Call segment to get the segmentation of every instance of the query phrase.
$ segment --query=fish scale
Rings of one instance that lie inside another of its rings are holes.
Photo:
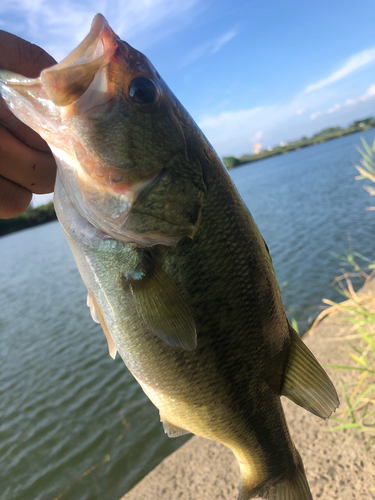
[[[64,61],[43,71],[40,78],[30,79],[0,70],[0,92],[16,116],[43,136],[50,145],[58,166],[55,194],[55,208],[88,292],[87,302],[94,320],[99,321],[107,338],[110,355],[114,357],[117,351],[152,402],[158,407],[165,431],[171,437],[191,432],[220,442],[233,450],[242,473],[238,500],[248,500],[256,496],[273,500],[311,500],[311,496],[301,458],[290,437],[280,399],[281,394],[322,418],[327,418],[339,404],[336,392],[328,376],[288,322],[267,246],[212,147],[145,56],[136,51],[114,33],[102,15],[97,15],[86,38]]]

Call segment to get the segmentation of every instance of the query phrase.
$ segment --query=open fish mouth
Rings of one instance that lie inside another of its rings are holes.
[[[109,62],[117,49],[119,37],[112,31],[104,17],[100,14],[97,14],[94,19],[89,33],[81,43],[65,58],[58,64],[41,72],[40,79],[48,97],[55,105],[63,107],[70,105],[82,96],[92,84],[100,69],[106,66]],[[104,93],[109,90],[104,85],[104,78],[100,78],[100,82],[97,90],[101,90]]]
[[[115,92],[114,86],[109,84],[105,70],[118,47],[119,38],[109,26],[103,15],[97,14],[93,20],[89,34],[83,40],[70,54],[59,63],[42,71],[38,78],[30,78],[5,70],[0,70],[0,86],[1,94],[16,117],[42,136],[52,148],[58,148],[66,152],[70,149],[65,136],[61,129],[62,121],[84,113],[111,100]]]

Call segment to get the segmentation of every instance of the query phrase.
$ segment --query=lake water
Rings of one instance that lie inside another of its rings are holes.
[[[105,338],[99,326],[92,322],[86,303],[86,292],[59,224],[55,222],[0,238],[0,498],[6,500],[73,500],[96,499],[117,500],[166,456],[189,438],[169,439],[164,435],[157,411],[148,400],[118,357],[115,362],[109,357]],[[371,130],[237,168],[231,175],[269,246],[280,285],[287,282],[282,291],[284,302],[290,317],[296,317],[303,331],[317,313],[323,297],[340,299],[331,282],[340,273],[339,262],[331,252],[342,254],[351,235],[354,250],[375,258],[375,213],[366,211],[373,201],[354,178],[360,155],[356,149],[361,135],[372,143],[375,131]]]

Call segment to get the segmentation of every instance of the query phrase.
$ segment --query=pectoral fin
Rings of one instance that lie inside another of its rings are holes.
[[[175,284],[163,270],[145,253],[139,266],[132,272],[123,277],[129,287],[134,298],[139,316],[147,328],[168,345],[190,351],[195,349],[197,345],[197,337],[195,325],[193,318],[183,297]]]
[[[177,437],[188,434],[191,432],[187,430],[173,424],[169,422],[167,418],[160,412],[160,419],[162,423],[164,430],[165,433],[171,438]]]
[[[282,391],[282,395],[286,396],[295,403],[321,418],[328,418],[331,414],[339,405],[339,400],[335,389],[329,377],[292,327],[290,327],[292,342],[288,365],[286,371]]]
[[[96,302],[94,295],[90,292],[88,292],[87,301],[87,305],[90,309],[90,311],[92,318],[95,322],[100,324],[107,340],[108,348],[110,356],[115,360],[117,349],[108,329],[106,325],[102,314]]]

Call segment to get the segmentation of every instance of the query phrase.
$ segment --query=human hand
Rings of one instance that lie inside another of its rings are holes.
[[[47,144],[39,135],[17,119],[8,108],[4,101],[0,97],[0,218],[9,218],[21,214],[28,206],[32,197],[32,193],[41,194],[48,193],[53,191],[56,172],[56,165],[52,154]],[[57,63],[54,59],[41,48],[14,35],[0,30],[0,69],[5,69],[32,78],[38,77],[43,69]]]

